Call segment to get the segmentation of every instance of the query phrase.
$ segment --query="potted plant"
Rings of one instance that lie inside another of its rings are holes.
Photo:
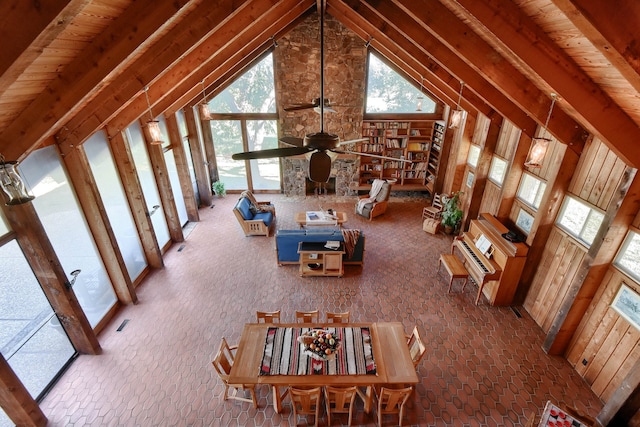
[[[442,213],[442,223],[445,233],[451,234],[459,228],[463,216],[463,212],[460,208],[460,195],[463,193],[459,191],[458,192],[454,192],[450,195],[441,195],[443,208]]]
[[[224,183],[220,180],[213,182],[212,187],[212,189],[217,196],[223,198],[226,194],[226,192]]]

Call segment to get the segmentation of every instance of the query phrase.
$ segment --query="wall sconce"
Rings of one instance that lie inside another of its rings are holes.
[[[450,120],[449,128],[459,128],[462,122],[464,114],[464,110],[462,110],[460,106],[464,84],[461,80],[460,85],[459,97],[458,100],[456,110],[452,112]]]
[[[18,162],[14,161],[5,161],[4,156],[0,154],[0,185],[8,197],[7,206],[23,204],[33,200],[35,197],[29,194],[23,180],[20,176],[17,169]]]
[[[200,118],[202,120],[212,120],[211,113],[209,107],[209,106],[206,100],[206,96],[204,80],[200,83],[202,83],[203,99],[202,103],[198,105]]]
[[[420,112],[421,110],[422,112],[423,100],[424,99],[422,94],[423,92],[423,78],[421,75],[420,89],[420,93],[417,97],[417,102],[416,111]]]
[[[548,147],[551,139],[545,137],[548,125],[557,97],[555,93],[550,94],[552,100],[543,130],[538,134],[542,136],[532,138],[532,143],[526,160],[524,164],[525,167],[537,168],[541,167]]]
[[[145,87],[145,94],[149,112],[150,118],[147,122],[147,127],[151,138],[150,145],[162,145],[163,143],[162,139],[162,135],[159,124],[159,121],[155,120],[153,116],[149,99],[148,94],[148,87]]]

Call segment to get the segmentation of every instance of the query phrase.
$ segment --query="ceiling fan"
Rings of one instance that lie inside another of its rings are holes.
[[[324,23],[325,1],[318,1],[318,6],[320,17],[320,97],[313,99],[311,103],[300,104],[285,108],[285,111],[294,111],[315,108],[319,108],[320,118],[320,132],[308,134],[303,139],[295,137],[283,137],[279,140],[290,147],[243,152],[232,154],[232,160],[245,160],[295,156],[304,154],[309,156],[309,165],[308,176],[311,181],[323,183],[328,181],[331,173],[331,165],[335,154],[353,154],[405,162],[406,160],[397,158],[374,155],[346,150],[338,150],[340,146],[368,140],[368,138],[362,138],[339,142],[339,136],[324,131],[324,111],[332,111],[330,100],[324,97]]]

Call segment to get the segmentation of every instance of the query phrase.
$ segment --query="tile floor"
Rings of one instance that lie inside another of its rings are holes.
[[[232,343],[238,341],[244,323],[254,321],[255,311],[282,309],[284,320],[292,321],[295,309],[317,309],[324,311],[350,311],[353,321],[401,321],[408,332],[417,324],[429,348],[418,369],[421,380],[411,400],[404,425],[437,426],[522,426],[533,411],[539,414],[547,401],[572,404],[588,415],[596,416],[603,404],[563,358],[547,356],[541,349],[544,334],[521,306],[519,318],[510,307],[489,307],[484,300],[478,307],[473,304],[474,289],[468,286],[463,294],[454,283],[454,293],[447,295],[448,276],[436,273],[438,254],[449,251],[450,236],[427,234],[421,230],[422,199],[392,197],[387,213],[371,222],[353,214],[354,200],[326,197],[294,199],[278,195],[258,195],[260,200],[270,199],[276,204],[278,229],[296,228],[292,215],[298,210],[317,210],[319,206],[349,212],[348,228],[360,228],[366,235],[365,267],[348,266],[344,278],[300,278],[296,266],[277,266],[273,237],[245,237],[231,210],[238,196],[232,194],[223,199],[216,199],[214,207],[201,209],[201,219],[183,244],[173,245],[165,255],[165,269],[153,271],[138,289],[139,304],[123,308],[100,336],[103,355],[79,357],[40,404],[52,426],[253,426],[296,425],[287,400],[283,414],[275,414],[267,387],[258,387],[259,409],[242,402],[221,400],[223,387],[210,363],[223,335]],[[363,413],[361,401],[353,424],[375,426],[375,416]],[[346,424],[346,419],[338,417],[332,425]],[[121,332],[116,331],[125,319],[130,320]],[[388,417],[386,426],[397,422]],[[326,426],[326,415],[319,423]]]

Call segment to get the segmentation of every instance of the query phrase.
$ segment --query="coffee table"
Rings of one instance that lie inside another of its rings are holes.
[[[347,216],[346,212],[334,212],[333,215],[329,215],[328,213],[319,211],[314,211],[312,212],[297,212],[294,217],[295,222],[298,223],[301,228],[305,226],[324,226],[337,225],[341,227],[343,223],[347,221]],[[315,214],[316,219],[309,219],[308,214]]]

